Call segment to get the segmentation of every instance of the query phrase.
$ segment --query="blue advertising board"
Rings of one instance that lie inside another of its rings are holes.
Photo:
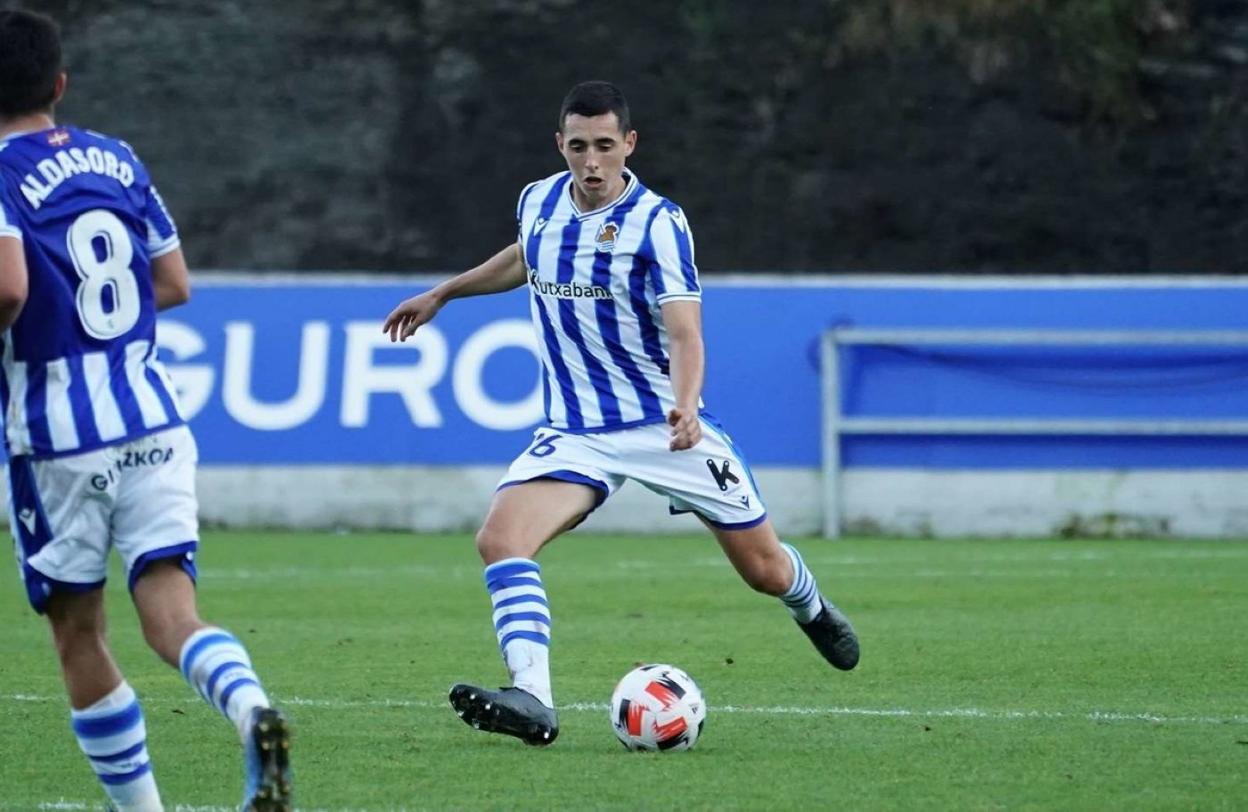
[[[199,439],[204,464],[496,464],[508,462],[526,446],[541,418],[541,392],[525,291],[452,302],[409,343],[393,346],[379,328],[386,314],[402,299],[429,287],[429,280],[216,277],[198,282],[191,304],[162,315],[158,339]],[[703,316],[708,358],[705,398],[708,410],[721,420],[756,465],[818,467],[820,443],[819,336],[833,326],[917,328],[1031,328],[1177,330],[1248,329],[1248,286],[1232,281],[1059,284],[980,280],[759,278],[718,281],[706,280]],[[929,417],[1067,417],[1248,418],[1248,357],[1243,348],[1093,349],[861,347],[845,350],[843,383],[846,414]],[[1242,438],[1083,438],[866,436],[845,439],[845,465],[963,468],[1112,467],[1247,467],[1248,441]]]

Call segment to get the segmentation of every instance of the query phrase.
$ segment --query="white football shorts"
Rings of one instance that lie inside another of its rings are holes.
[[[727,529],[746,529],[766,520],[766,509],[744,457],[716,421],[703,414],[701,441],[690,450],[669,451],[670,427],[660,423],[613,431],[573,434],[549,428],[538,429],[530,446],[513,462],[498,487],[503,488],[533,480],[547,478],[589,485],[599,491],[599,505],[629,478],[668,498],[671,513],[695,512],[713,525]]]
[[[176,558],[193,581],[196,577],[194,556],[199,542],[195,477],[198,455],[196,443],[187,426],[178,426],[127,442],[83,453],[41,460],[20,456],[9,461],[10,519],[19,567],[32,606],[42,614],[49,596],[56,590],[85,592],[102,586],[106,579],[109,549],[115,547],[123,560],[131,589],[147,564],[160,559]]]

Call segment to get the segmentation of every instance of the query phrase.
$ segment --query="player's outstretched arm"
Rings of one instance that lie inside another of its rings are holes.
[[[162,311],[168,308],[184,304],[190,300],[190,283],[189,272],[182,249],[179,247],[152,259],[152,276],[154,297],[157,310]]]
[[[13,237],[0,236],[0,331],[6,330],[15,323],[27,299],[29,282],[23,244],[21,240]]]
[[[405,341],[421,326],[430,321],[445,304],[453,299],[511,290],[525,283],[525,267],[519,244],[513,244],[499,252],[485,262],[446,281],[426,292],[401,302],[386,318],[381,331],[389,334],[392,341]]]
[[[667,421],[671,428],[669,447],[673,452],[692,448],[700,441],[702,433],[698,410],[704,378],[705,361],[700,318],[701,305],[698,301],[678,300],[663,304],[661,309],[663,321],[669,340],[671,382],[677,405],[668,414]]]

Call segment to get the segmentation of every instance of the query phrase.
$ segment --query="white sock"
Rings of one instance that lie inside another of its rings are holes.
[[[227,631],[214,627],[206,627],[195,632],[184,642],[179,659],[181,672],[188,682],[212,705],[234,724],[241,737],[245,737],[252,712],[255,708],[268,708],[270,703],[253,669],[249,656],[240,641]]]
[[[790,545],[782,542],[781,546],[789,556],[794,570],[794,579],[789,589],[780,597],[793,617],[800,623],[808,623],[818,615],[822,608],[822,602],[814,576],[806,566],[797,550]]]
[[[71,725],[82,749],[113,805],[121,812],[159,812],[163,809],[146,748],[146,729],[140,706],[132,688],[124,680],[112,692],[86,709],[71,711]]]
[[[545,592],[540,578],[540,566],[530,559],[512,558],[494,563],[485,569],[484,576],[494,609],[493,618],[500,649],[514,685],[532,694],[550,709],[554,707],[550,676],[549,655],[551,620]]]

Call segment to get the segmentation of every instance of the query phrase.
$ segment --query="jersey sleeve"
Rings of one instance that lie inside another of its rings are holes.
[[[155,186],[150,184],[147,191],[145,207],[145,220],[147,227],[147,249],[151,258],[155,258],[173,251],[180,246],[180,239],[175,224]]]
[[[12,211],[7,201],[0,195],[0,237],[11,237],[19,239],[23,239],[23,234],[18,220]]]
[[[651,281],[656,293],[656,301],[660,304],[670,301],[681,300],[701,301],[701,290],[694,258],[694,244],[690,228],[681,209],[673,205],[665,205],[655,216],[650,226],[650,241],[653,248],[653,261],[650,268]]]
[[[523,246],[524,218],[525,209],[529,198],[534,189],[539,185],[540,181],[535,181],[527,185],[522,191],[517,201],[516,216],[517,238],[518,242]]]

